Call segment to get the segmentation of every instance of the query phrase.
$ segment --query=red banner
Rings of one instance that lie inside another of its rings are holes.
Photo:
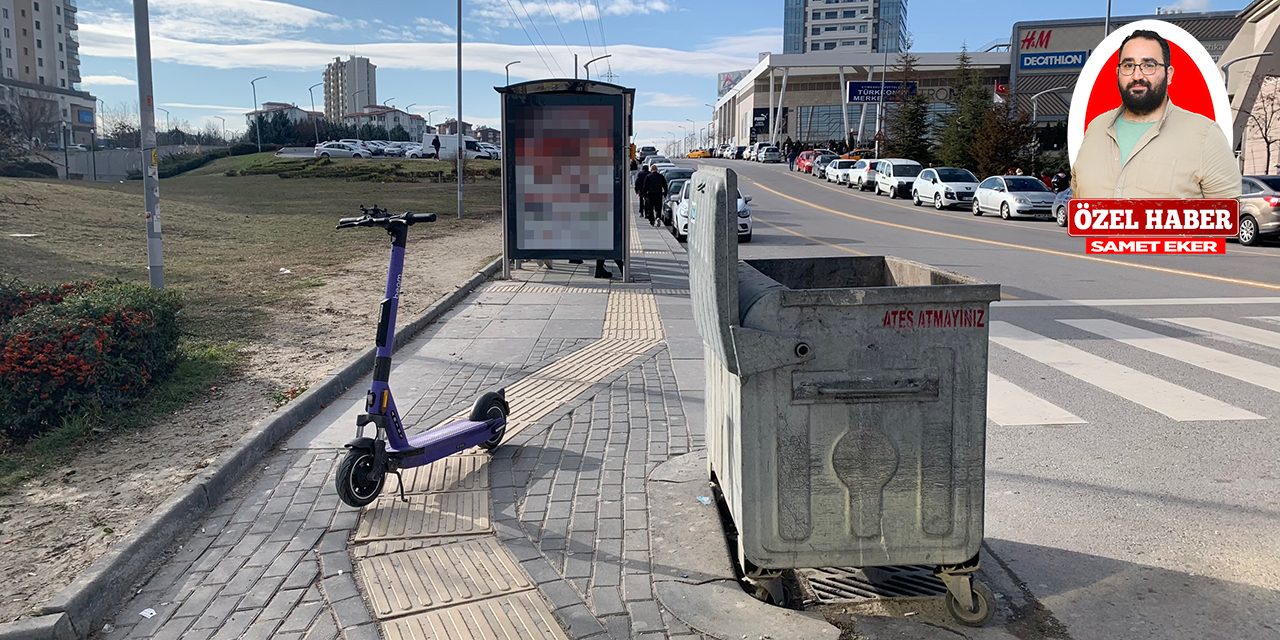
[[[1100,237],[1135,236],[1232,237],[1238,235],[1239,203],[1236,199],[1071,199],[1068,204],[1068,235],[1075,237]]]
[[[1196,238],[1192,239],[1176,238],[1126,238],[1091,238],[1086,241],[1086,253],[1098,255],[1210,255],[1226,253],[1226,238]]]

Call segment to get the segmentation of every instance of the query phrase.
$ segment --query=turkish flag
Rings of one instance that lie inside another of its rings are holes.
[[[997,82],[996,85],[996,92],[1002,94],[1006,94],[1010,92],[1007,87]]]

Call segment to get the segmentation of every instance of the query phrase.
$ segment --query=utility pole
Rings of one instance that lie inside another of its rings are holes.
[[[96,149],[97,145],[96,138],[96,126],[90,129],[91,139],[91,149],[94,181],[97,182],[96,157]]]
[[[157,110],[162,111],[166,114],[166,128],[165,133],[168,144],[172,145],[171,134],[172,130],[170,124],[170,113],[167,109],[156,107]],[[158,135],[157,137],[157,145],[158,143]]]
[[[463,56],[462,50],[463,36],[463,17],[462,0],[457,0],[457,108],[456,132],[457,136],[457,157],[456,161],[457,183],[457,215],[460,220],[463,216],[463,205],[464,159],[465,147],[463,139],[464,132],[463,125]]]
[[[147,0],[134,0],[134,18],[140,124],[142,143],[143,180],[147,230],[147,249],[150,284],[154,289],[164,289],[161,219],[159,201],[158,156],[154,114],[148,6]]]
[[[261,125],[264,119],[262,117],[260,113],[258,113],[259,107],[256,96],[256,81],[267,78],[265,76],[261,76],[251,81],[251,85],[253,89],[254,103],[254,126],[257,137],[257,144],[258,152],[261,153]]]
[[[69,163],[69,125],[66,121],[62,121],[62,132],[64,155],[64,179],[70,180]]]
[[[323,82],[311,86],[308,90],[311,98],[312,113],[310,115],[314,124],[316,144],[319,145],[320,143],[318,132],[318,120],[315,116],[315,104],[313,90],[317,87],[322,86]]]
[[[509,70],[511,66],[516,64],[520,64],[522,62],[517,60],[510,62],[505,65],[506,79],[506,85],[510,87],[510,79]]]

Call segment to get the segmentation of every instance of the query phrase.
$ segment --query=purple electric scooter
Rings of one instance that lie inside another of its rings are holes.
[[[397,475],[401,499],[406,501],[400,469],[423,466],[474,446],[489,450],[497,448],[505,434],[506,418],[509,411],[504,389],[484,393],[475,401],[468,419],[445,424],[413,436],[407,436],[393,399],[389,384],[396,317],[408,230],[413,224],[435,222],[436,214],[408,213],[391,215],[376,206],[370,209],[360,206],[363,216],[341,219],[336,229],[356,227],[379,227],[385,229],[391,238],[392,249],[385,296],[381,304],[376,340],[376,354],[372,384],[366,398],[365,413],[357,417],[357,437],[345,446],[349,451],[337,469],[336,488],[341,501],[353,507],[362,507],[374,501],[381,492],[387,474]],[[364,426],[372,423],[376,429],[375,438],[364,437]]]

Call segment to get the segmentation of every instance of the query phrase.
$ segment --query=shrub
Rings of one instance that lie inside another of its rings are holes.
[[[18,161],[11,163],[0,163],[0,176],[7,177],[32,178],[58,178],[58,169],[52,164],[37,162]]]
[[[258,153],[259,149],[256,143],[238,143],[230,147],[229,151],[229,155],[236,156]],[[264,144],[261,148],[262,152],[275,151],[279,149],[281,145],[273,144]]]
[[[57,304],[63,301],[65,297],[85,292],[95,286],[90,281],[49,286],[45,285],[25,286],[16,280],[0,284],[0,325],[24,314],[33,307],[46,304]]]
[[[219,158],[228,155],[223,150],[200,153],[195,152],[174,154],[161,158],[158,173],[159,178],[169,178],[201,167]]]
[[[176,293],[156,290],[141,284],[113,283],[90,288],[81,294],[65,296],[61,303],[33,306],[0,327],[0,435],[17,444],[61,425],[64,419],[90,408],[119,408],[138,398],[158,379],[170,373],[177,359],[180,301]]]

